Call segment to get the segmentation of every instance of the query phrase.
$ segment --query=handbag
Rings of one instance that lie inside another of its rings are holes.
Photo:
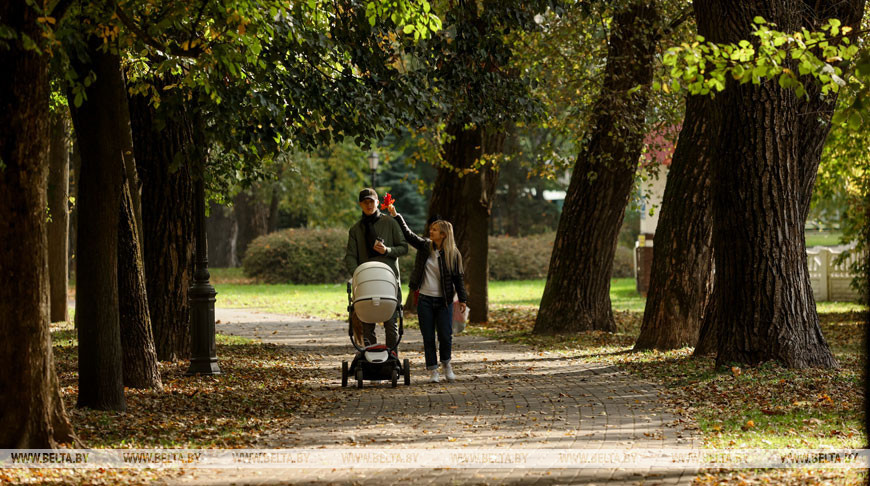
[[[454,296],[452,319],[453,334],[458,334],[464,331],[468,319],[470,308],[466,305],[464,313],[459,310],[458,302],[458,298]]]

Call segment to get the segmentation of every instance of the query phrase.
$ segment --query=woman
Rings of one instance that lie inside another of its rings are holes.
[[[431,371],[431,382],[437,383],[441,380],[438,370],[438,359],[439,355],[446,379],[451,382],[455,381],[455,375],[451,365],[452,343],[452,322],[454,294],[458,296],[459,311],[465,312],[467,297],[463,281],[462,257],[455,244],[452,227],[449,222],[442,220],[436,221],[429,225],[429,238],[422,238],[411,231],[401,215],[390,205],[388,210],[398,223],[406,241],[419,252],[410,276],[409,287],[417,297],[417,310],[420,328],[424,342],[425,357],[427,370]],[[436,334],[438,341],[438,353],[436,353]],[[421,252],[426,258],[420,257]]]

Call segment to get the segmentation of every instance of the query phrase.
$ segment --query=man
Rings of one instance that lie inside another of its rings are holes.
[[[379,261],[390,266],[399,280],[398,257],[408,254],[408,245],[403,236],[397,222],[392,218],[381,213],[378,208],[378,196],[374,189],[366,188],[359,193],[359,205],[362,210],[362,218],[350,228],[345,259],[346,269],[352,274],[360,264],[370,261]],[[397,312],[390,320],[384,323],[387,347],[392,348],[398,343]],[[369,345],[377,343],[375,332],[375,323],[363,323],[363,337],[365,345]]]

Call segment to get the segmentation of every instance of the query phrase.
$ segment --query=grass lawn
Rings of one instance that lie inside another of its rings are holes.
[[[842,236],[842,232],[830,232],[806,231],[805,233],[806,247],[819,246],[836,246],[841,244],[840,240]]]

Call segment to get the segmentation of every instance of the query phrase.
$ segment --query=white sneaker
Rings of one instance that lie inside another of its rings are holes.
[[[437,369],[433,369],[431,373],[430,382],[433,383],[439,383],[440,381],[440,376]]]
[[[454,382],[456,378],[451,365],[448,361],[447,363],[443,363],[443,365],[445,376],[449,382]]]

